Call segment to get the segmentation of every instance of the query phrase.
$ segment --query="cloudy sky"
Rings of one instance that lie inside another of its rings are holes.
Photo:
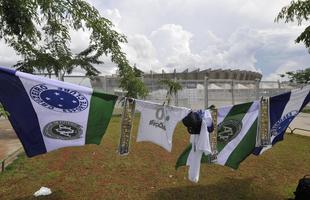
[[[151,70],[159,72],[163,69],[169,72],[175,68],[179,71],[190,69],[199,69],[213,68],[250,70],[262,73],[264,79],[275,80],[279,79],[278,74],[289,71],[310,67],[310,56],[303,44],[297,44],[293,42],[305,27],[294,24],[274,23],[274,19],[282,7],[289,4],[291,0],[220,0],[214,1],[208,0],[87,0],[99,10],[101,14],[111,20],[115,24],[115,29],[127,36],[128,44],[122,46],[131,64],[135,64],[147,73]],[[20,58],[15,53],[2,42],[0,50],[1,65],[12,65]],[[76,32],[72,34],[72,49],[77,52],[88,44],[88,33]],[[103,74],[114,72],[116,68],[105,58],[106,64],[99,67]]]

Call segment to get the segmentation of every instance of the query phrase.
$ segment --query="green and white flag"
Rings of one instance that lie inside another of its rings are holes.
[[[218,137],[217,142],[218,154],[216,163],[222,165],[228,166],[232,168],[237,169],[239,165],[246,157],[252,153],[254,149],[256,144],[256,140],[258,124],[258,120],[260,105],[259,101],[255,101],[253,102],[225,107],[218,110]]]
[[[227,166],[236,169],[238,168],[240,163],[249,155],[253,152],[256,144],[256,140],[258,124],[258,120],[260,105],[259,101],[252,102],[230,106],[220,107],[218,110],[218,117],[217,119],[218,123],[217,146],[218,153],[217,158],[214,163]],[[181,166],[187,165],[186,164],[189,153],[191,149],[191,145],[189,145],[180,156],[176,164],[176,169]],[[203,155],[201,162],[204,163],[210,163],[210,156]]]
[[[16,133],[24,147],[26,154],[30,157],[68,146],[81,146],[87,144],[100,144],[102,138],[109,123],[117,97],[113,95],[103,93],[90,88],[37,76],[9,69],[0,67],[0,100],[4,107],[10,114],[9,119]]]

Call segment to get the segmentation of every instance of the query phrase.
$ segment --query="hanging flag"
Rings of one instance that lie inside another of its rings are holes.
[[[270,97],[269,102],[269,127],[270,141],[271,145],[263,146],[255,148],[253,155],[259,155],[270,148],[278,142],[283,140],[285,131],[293,120],[297,115],[310,101],[310,86],[306,86],[301,89],[296,89],[286,93],[281,94],[276,96]]]
[[[140,122],[138,131],[137,142],[144,141],[149,141],[159,145],[164,148],[171,153],[172,145],[172,139],[174,130],[178,122],[182,120],[190,111],[190,109],[181,107],[169,106],[159,104],[146,101],[135,100],[136,104],[136,109],[141,112]]]
[[[253,102],[247,103],[230,106],[220,107],[218,110],[217,119],[218,123],[217,144],[217,150],[218,152],[217,157],[214,161],[212,157],[212,162],[220,165],[224,165],[232,168],[237,169],[239,165],[248,155],[252,153],[255,147],[257,131],[259,110],[260,105],[258,100]],[[176,169],[181,166],[185,165],[188,158],[189,153],[192,149],[192,145],[189,145],[183,152],[178,159],[176,166]],[[203,163],[211,163],[211,156],[203,154],[201,161]]]
[[[113,111],[117,96],[102,93],[89,88],[80,86],[73,84],[36,76],[7,68],[0,67],[0,101],[4,107],[10,114],[9,119],[26,152],[27,156],[31,157],[36,155],[45,153],[62,147],[71,146],[80,146],[86,144],[100,144],[102,138],[108,125]]]
[[[218,137],[217,144],[218,152],[217,159],[216,163],[222,165],[228,166],[234,169],[238,168],[240,163],[249,155],[253,152],[256,144],[256,140],[258,124],[258,120],[260,105],[260,101],[255,101],[253,102],[224,107],[218,109]]]

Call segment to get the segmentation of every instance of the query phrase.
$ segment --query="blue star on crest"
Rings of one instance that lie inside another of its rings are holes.
[[[79,100],[73,95],[69,93],[63,91],[52,89],[51,89],[43,91],[40,95],[40,98],[47,104],[57,108],[64,109],[73,109],[79,106]]]

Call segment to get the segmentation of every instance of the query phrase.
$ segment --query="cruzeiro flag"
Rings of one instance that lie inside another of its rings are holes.
[[[258,124],[258,118],[260,106],[259,100],[253,102],[247,103],[230,106],[220,107],[218,110],[218,123],[217,146],[218,154],[215,163],[222,165],[228,166],[232,168],[237,169],[239,165],[246,157],[252,153],[254,148],[255,149]],[[177,161],[176,168],[185,165],[187,161],[188,155],[191,149],[191,145],[189,145],[181,155]],[[209,163],[211,159],[205,155],[201,158],[203,163]]]
[[[0,67],[0,101],[4,107],[10,114],[9,119],[25,150],[26,154],[30,157],[48,152],[62,147],[71,146],[78,146],[86,144],[100,144],[102,136],[103,136],[110,120],[117,97],[95,91],[93,89],[72,84],[36,76],[2,67]]]
[[[286,93],[281,94],[276,96],[270,97],[269,102],[269,122],[270,126],[269,130],[271,138],[271,145],[263,147],[259,147],[255,148],[253,154],[258,155],[262,154],[262,153],[273,146],[276,143],[283,140],[285,131],[293,120],[297,115],[310,101],[310,87],[309,85],[300,89],[296,89]]]

